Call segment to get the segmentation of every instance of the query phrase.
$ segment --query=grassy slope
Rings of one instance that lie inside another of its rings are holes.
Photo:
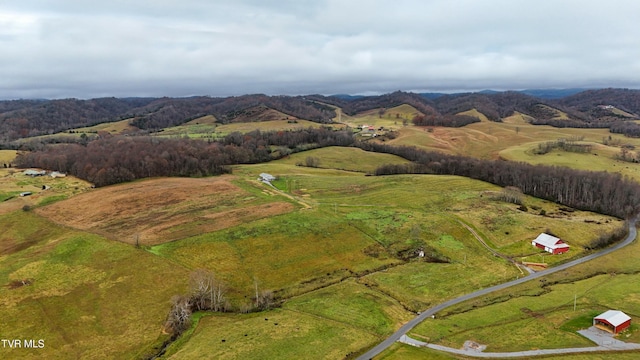
[[[408,126],[400,128],[400,135],[395,139],[387,142],[391,144],[415,146],[420,148],[454,154],[490,159],[500,158],[537,164],[556,165],[589,170],[615,172],[640,180],[640,164],[617,161],[613,158],[620,152],[620,147],[602,145],[602,139],[611,137],[614,142],[640,147],[640,140],[609,133],[607,129],[589,129],[555,128],[548,126],[536,126],[526,123],[524,115],[517,114],[499,123],[484,121],[457,128],[434,127],[431,133],[425,127]],[[566,138],[584,138],[585,143],[593,144],[594,148],[591,154],[580,154],[557,151],[544,155],[534,155],[533,151],[539,143]]]
[[[473,340],[489,345],[486,351],[508,351],[549,348],[594,346],[590,342],[575,333],[576,330],[589,327],[594,316],[608,309],[618,309],[624,311],[634,318],[640,313],[640,290],[639,281],[640,260],[637,256],[640,244],[636,241],[628,250],[614,253],[552,276],[545,281],[531,281],[510,290],[467,302],[446,310],[435,320],[430,320],[418,326],[411,334],[417,338],[458,348],[466,340]],[[619,340],[640,342],[640,334],[637,325],[632,325],[631,330],[619,336]],[[623,356],[611,355],[607,358],[626,358]],[[495,337],[497,331],[508,336]],[[572,309],[576,298],[576,312]],[[513,294],[528,295],[517,297]],[[582,358],[577,356],[569,358]]]
[[[199,119],[197,119],[183,125],[167,128],[163,131],[155,135],[166,137],[177,136],[187,136],[191,138],[217,138],[225,136],[233,132],[240,132],[244,133],[256,130],[265,131],[283,131],[301,129],[312,127],[316,128],[324,125],[322,124],[305,120],[298,120],[294,123],[287,120],[275,120],[256,122],[245,122],[225,124],[218,124],[214,122],[207,121],[201,122],[193,122]]]
[[[421,114],[418,110],[411,106],[406,104],[391,108],[385,110],[384,114],[380,115],[379,110],[381,109],[373,109],[354,116],[350,116],[343,114],[341,115],[339,121],[352,127],[357,127],[361,125],[369,125],[377,127],[383,126],[384,128],[397,129],[403,127],[403,121],[410,123],[415,116]]]
[[[7,164],[11,162],[16,158],[17,152],[14,150],[0,150],[0,164]]]
[[[114,134],[120,134],[129,131],[139,130],[130,124],[133,119],[126,119],[122,120],[113,122],[108,122],[95,125],[94,126],[78,128],[67,131],[65,132],[73,131],[76,133],[95,133],[101,131],[108,132]]]
[[[351,171],[372,173],[378,167],[384,164],[398,164],[407,163],[408,161],[395,155],[366,152],[360,149],[355,148],[333,147],[327,147],[303,152],[290,155],[288,158],[278,161],[279,164],[286,164],[291,165],[304,164],[307,157],[317,157],[320,161],[318,168],[328,168]]]
[[[183,287],[187,275],[183,269],[145,252],[126,245],[112,242],[94,235],[72,230],[58,226],[30,212],[17,211],[0,217],[0,243],[3,247],[0,257],[0,283],[4,285],[17,281],[28,279],[32,284],[13,289],[8,286],[0,287],[1,314],[0,333],[6,339],[45,339],[45,349],[0,349],[3,358],[34,356],[50,358],[130,358],[140,351],[141,344],[152,342],[160,335],[160,327],[168,309],[170,296]]]
[[[280,175],[280,186],[311,205],[312,209],[264,220],[223,232],[204,235],[159,246],[153,250],[188,267],[207,266],[227,275],[226,280],[249,295],[256,278],[261,288],[284,289],[280,295],[304,294],[287,301],[277,313],[285,323],[294,322],[289,317],[305,319],[312,314],[316,328],[321,329],[329,322],[341,321],[354,327],[337,326],[341,334],[314,335],[322,339],[315,342],[301,336],[308,349],[299,343],[291,346],[290,352],[280,353],[284,347],[282,343],[264,344],[244,337],[243,331],[256,325],[245,325],[243,316],[235,317],[231,326],[223,325],[227,320],[215,316],[201,323],[192,338],[177,349],[179,355],[189,358],[201,356],[203,351],[212,349],[219,357],[230,356],[227,349],[252,349],[266,357],[281,353],[285,357],[294,357],[301,353],[315,354],[310,358],[332,358],[334,353],[327,348],[318,354],[317,344],[332,341],[336,335],[358,344],[372,344],[406,320],[407,314],[395,305],[396,301],[383,294],[390,294],[415,311],[453,296],[520,276],[520,272],[513,266],[486,253],[471,234],[457,222],[462,219],[493,236],[504,229],[484,229],[473,215],[475,209],[482,213],[476,217],[481,219],[499,211],[515,220],[514,226],[525,226],[531,234],[536,234],[548,226],[564,227],[572,221],[568,219],[545,218],[542,223],[529,222],[538,217],[517,211],[512,205],[492,202],[480,196],[499,188],[485,183],[452,176],[415,176],[367,177],[349,172],[293,166],[280,161],[274,163],[237,167],[235,174],[240,177],[252,178],[262,171]],[[452,260],[452,264],[434,264],[415,261],[370,275],[358,276],[347,282],[310,292],[315,286],[331,284],[343,277],[375,267],[392,259],[368,257],[361,252],[364,247],[409,241],[416,224],[419,237]],[[223,326],[225,339],[234,338],[234,344],[211,345],[210,338],[220,332],[219,326]],[[258,334],[268,334],[271,325],[261,318],[257,321],[250,317],[246,321],[260,323]],[[575,226],[595,233],[598,226],[577,220]],[[518,241],[529,249],[529,236],[523,233]],[[353,351],[354,346],[342,346],[340,351]],[[365,317],[361,312],[363,308],[371,309]],[[486,206],[477,206],[481,202],[492,203]],[[303,286],[296,285],[305,279],[307,283]],[[295,309],[297,316],[286,314]],[[271,312],[263,315],[271,320]]]
[[[213,268],[233,287],[231,295],[240,298],[250,293],[256,280],[261,288],[282,289],[284,295],[305,294],[288,301],[281,310],[257,315],[228,315],[205,317],[191,339],[178,349],[180,355],[198,357],[216,350],[221,357],[232,356],[248,347],[267,357],[312,354],[312,358],[340,357],[374,343],[409,316],[387,294],[394,294],[404,305],[420,309],[471,287],[478,288],[518,276],[516,269],[480,249],[475,239],[456,220],[463,220],[476,228],[493,245],[503,251],[518,254],[527,249],[529,236],[549,227],[594,237],[604,225],[582,223],[583,218],[598,217],[592,214],[575,215],[574,219],[552,219],[517,211],[510,205],[490,202],[480,196],[498,189],[488,184],[455,177],[407,176],[373,178],[347,171],[292,166],[298,159],[313,155],[321,158],[321,166],[368,172],[372,162],[399,160],[347,149],[349,159],[340,156],[342,149],[332,148],[294,155],[286,160],[265,164],[237,167],[235,174],[245,178],[236,184],[247,190],[259,172],[268,172],[281,176],[276,185],[312,206],[312,210],[303,210],[156,247],[152,251],[172,260],[167,263],[144,252],[142,265],[152,262],[157,274],[141,272],[136,249],[106,241],[96,236],[67,229],[58,235],[37,236],[55,249],[56,244],[68,243],[71,250],[59,249],[64,258],[75,259],[80,243],[89,255],[98,258],[94,263],[84,257],[66,267],[57,265],[61,257],[44,252],[44,242],[40,242],[21,252],[0,257],[0,262],[10,261],[12,266],[3,266],[5,279],[32,274],[43,277],[42,267],[54,269],[51,278],[78,272],[80,280],[73,277],[69,284],[82,283],[86,291],[75,287],[63,302],[52,303],[48,309],[63,310],[60,319],[50,321],[54,326],[79,325],[65,304],[76,304],[75,294],[92,299],[91,305],[110,314],[118,313],[150,325],[137,337],[129,333],[102,345],[96,342],[105,340],[92,329],[61,340],[64,349],[54,348],[52,352],[74,356],[93,347],[99,354],[132,354],[157,337],[157,329],[168,309],[167,299],[181,289],[186,273],[164,288],[145,293],[124,309],[122,298],[139,292],[127,280],[130,273],[140,274],[147,283],[157,283],[178,267],[173,260],[190,268],[201,266]],[[380,118],[376,111],[350,121],[400,128],[402,133],[395,143],[407,143],[454,153],[470,153],[492,159],[504,148],[530,142],[586,134],[587,140],[596,141],[609,134],[603,130],[563,129],[529,126],[516,116],[502,124],[484,122],[457,129],[436,128],[432,134],[413,126],[402,127],[400,120]],[[308,291],[395,261],[389,257],[371,258],[361,251],[366,247],[410,242],[416,235],[452,260],[451,264],[410,263],[313,292]],[[227,339],[236,339],[226,348],[212,348],[211,338],[222,331]],[[101,318],[85,303],[78,312],[85,322]],[[104,335],[123,328],[118,324],[105,320],[97,324]],[[10,223],[34,223],[35,230],[58,228],[45,223],[10,218]],[[126,262],[114,276],[104,264]],[[2,246],[30,236],[7,235],[2,241]],[[152,298],[157,302],[149,311],[139,304]],[[279,318],[283,327],[264,320],[263,315]],[[101,291],[101,286],[108,290],[127,283],[127,290]],[[264,342],[275,330],[281,340]],[[529,200],[547,209],[555,209],[555,205]],[[371,317],[360,315],[363,308],[373,309]],[[272,191],[265,191],[261,196],[281,198]],[[411,116],[411,110],[404,107],[400,118]],[[22,326],[38,323],[34,317],[26,320]],[[344,341],[344,346],[326,347],[331,343]],[[302,341],[291,342],[297,331]],[[599,269],[609,269],[612,265],[606,262]],[[14,316],[14,328],[21,329]],[[117,300],[110,297],[112,293],[121,296]],[[101,244],[95,252],[91,244]],[[247,332],[255,328],[255,338]],[[633,254],[625,254],[633,263]]]

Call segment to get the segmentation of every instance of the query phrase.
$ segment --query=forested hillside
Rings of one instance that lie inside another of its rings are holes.
[[[398,92],[376,96],[325,96],[321,95],[291,96],[244,95],[235,97],[217,98],[203,96],[184,98],[105,98],[86,100],[71,99],[57,100],[24,100],[0,101],[0,145],[16,139],[54,133],[74,128],[131,118],[131,125],[146,132],[182,124],[190,120],[207,115],[213,115],[221,124],[270,118],[259,116],[261,112],[277,111],[287,116],[322,123],[331,123],[336,115],[334,107],[339,107],[348,116],[376,109],[386,109],[405,104],[411,105],[423,114],[429,123],[439,126],[462,126],[473,121],[452,116],[474,109],[493,121],[500,121],[516,112],[529,115],[533,124],[561,127],[608,128],[628,136],[638,136],[640,125],[626,121],[639,118],[640,110],[640,90],[616,89],[587,90],[561,99],[541,99],[520,92],[466,93],[429,97],[414,93]],[[426,124],[424,118],[417,123]]]

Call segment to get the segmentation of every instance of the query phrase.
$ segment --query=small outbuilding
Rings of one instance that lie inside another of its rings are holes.
[[[42,170],[40,170],[28,169],[23,172],[24,175],[35,177],[36,176],[42,176],[46,175],[46,171]]]
[[[532,241],[532,245],[539,248],[544,250],[552,254],[561,254],[569,251],[569,245],[559,238],[545,233],[541,233],[536,239]]]
[[[631,323],[631,319],[628,315],[621,311],[615,310],[609,310],[593,318],[593,326],[606,331],[616,334],[628,328]]]
[[[270,183],[275,180],[276,180],[276,177],[270,174],[266,173],[261,173],[259,176],[259,180],[266,183]]]

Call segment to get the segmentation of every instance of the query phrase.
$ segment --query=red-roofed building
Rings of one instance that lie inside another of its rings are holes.
[[[615,310],[609,310],[593,318],[593,325],[598,328],[616,334],[624,330],[630,326],[631,322],[631,318],[627,315],[621,311]]]
[[[544,250],[550,253],[555,254],[561,254],[569,251],[569,245],[562,240],[558,238],[545,233],[541,233],[536,239],[532,241],[532,245]]]

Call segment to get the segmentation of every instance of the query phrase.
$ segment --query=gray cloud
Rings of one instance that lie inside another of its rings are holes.
[[[446,90],[509,89],[543,87],[640,87],[640,28],[633,22],[640,11],[640,2],[623,0],[599,1],[550,0],[532,1],[496,0],[418,0],[233,1],[145,1],[141,0],[94,2],[76,0],[42,1],[24,1],[0,5],[0,45],[4,51],[0,59],[0,98],[51,97],[230,95],[261,92],[270,94],[386,92],[396,90]]]

